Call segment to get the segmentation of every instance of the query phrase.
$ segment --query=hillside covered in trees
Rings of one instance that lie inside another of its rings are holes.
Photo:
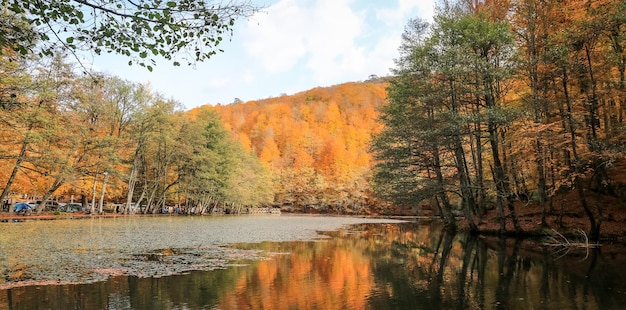
[[[218,210],[237,212],[260,206],[278,206],[297,212],[366,213],[373,204],[370,182],[372,158],[368,149],[372,133],[379,131],[381,126],[377,121],[378,109],[384,104],[386,83],[374,80],[362,83],[348,83],[326,88],[318,88],[294,95],[257,101],[183,111],[175,100],[165,98],[149,86],[94,72],[87,75],[77,74],[74,68],[60,57],[42,60],[16,58],[7,49],[0,60],[0,100],[0,137],[3,147],[0,151],[0,202],[51,200],[79,203],[97,213],[106,204],[115,204],[118,211],[125,213],[159,213],[167,206],[177,206],[186,213],[201,214]]]
[[[274,205],[290,210],[306,212],[364,213],[374,206],[370,183],[373,160],[369,148],[372,135],[381,129],[378,119],[378,111],[385,102],[387,84],[378,78],[365,82],[356,82],[309,90],[294,95],[227,105],[207,106],[200,108],[214,110],[220,115],[225,127],[240,141],[244,148],[256,154],[261,162],[271,170],[274,195]]]

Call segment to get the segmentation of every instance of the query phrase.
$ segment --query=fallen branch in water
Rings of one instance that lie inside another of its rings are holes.
[[[598,243],[590,243],[587,235],[584,231],[580,229],[576,229],[576,231],[581,237],[576,240],[571,240],[562,234],[552,228],[553,234],[546,236],[543,244],[547,246],[557,247],[561,248],[554,252],[559,255],[557,259],[567,255],[572,248],[582,248],[586,249],[587,255],[581,260],[584,260],[588,257],[590,248],[595,248],[601,245]]]

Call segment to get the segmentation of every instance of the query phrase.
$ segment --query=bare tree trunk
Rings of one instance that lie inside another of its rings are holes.
[[[155,183],[155,184],[151,190],[150,194],[147,199],[147,203],[148,207],[147,207],[150,211],[147,213],[157,213],[156,205],[154,205],[155,201],[154,203],[156,193],[158,186],[159,182],[158,179]]]
[[[96,171],[94,175],[93,185],[92,194],[92,200],[90,210],[90,214],[94,214],[95,212],[96,197],[97,183],[98,172],[98,168],[96,168]]]
[[[497,215],[500,225],[500,232],[504,233],[506,229],[506,219],[504,213],[504,206],[506,204],[512,217],[512,219],[516,232],[521,232],[521,228],[511,201],[511,194],[510,185],[505,173],[500,157],[499,146],[496,126],[490,122],[489,127],[490,142],[494,163],[493,172],[493,176],[496,188],[497,202]]]
[[[103,209],[104,199],[108,177],[109,176],[107,172],[105,170],[104,175],[104,177],[102,186],[100,199],[99,204],[99,214],[103,214]]]
[[[577,190],[582,207],[588,217],[590,224],[590,240],[595,242],[599,240],[600,227],[601,221],[601,215],[597,222],[596,219],[587,202],[582,183],[579,175],[582,163],[578,154],[574,122],[572,112],[572,104],[569,96],[567,68],[562,67],[562,84],[567,110],[566,116],[570,131],[570,141],[572,149],[572,153],[575,162],[574,169],[574,183]],[[598,210],[601,214],[601,209]]]
[[[471,189],[471,182],[467,174],[466,163],[461,142],[459,135],[455,136],[454,151],[456,162],[456,167],[458,175],[460,188],[462,199],[462,208],[469,227],[470,231],[478,231],[478,227],[474,216],[475,204],[474,195]]]
[[[40,214],[45,209],[46,205],[47,202],[54,192],[61,186],[65,183],[64,178],[60,176],[57,176],[53,182],[53,183],[49,189],[48,189],[44,195],[41,200],[41,204],[38,206],[36,214]]]
[[[471,182],[467,173],[467,164],[461,139],[461,133],[456,131],[453,135],[452,147],[456,162],[456,167],[459,180],[459,184],[462,200],[462,208],[469,227],[470,231],[478,231],[478,227],[475,221],[474,214],[476,207],[473,191],[471,189]],[[449,89],[451,93],[450,99],[452,104],[452,110],[454,113],[458,113],[458,105],[459,107],[454,81],[450,80],[449,83]]]
[[[26,150],[29,144],[26,139],[22,143],[19,153],[10,176],[0,196],[0,202],[3,202],[9,194],[12,185],[20,168],[22,163],[26,157]],[[29,126],[29,131],[31,130],[32,126],[33,125]]]
[[[130,176],[129,177],[127,198],[124,210],[124,212],[122,212],[126,214],[130,213],[134,191],[135,185],[136,185],[138,160],[138,156],[136,155],[133,161],[133,164]]]
[[[616,195],[607,171],[605,163],[599,155],[604,149],[602,142],[598,139],[598,135],[596,127],[599,127],[598,114],[598,105],[599,101],[597,93],[597,82],[594,74],[591,56],[590,48],[586,45],[585,50],[589,78],[591,82],[591,96],[589,99],[590,105],[589,105],[588,128],[591,131],[587,134],[590,136],[589,141],[589,145],[592,152],[593,160],[593,166],[594,172],[592,176],[597,190],[603,193],[614,195]]]
[[[486,212],[486,205],[487,201],[484,183],[484,162],[482,152],[483,152],[482,139],[482,131],[480,123],[476,123],[474,137],[475,135],[475,159],[476,179],[476,184],[478,188],[477,199],[477,204],[480,216],[483,216]]]
[[[144,214],[148,211],[146,210],[141,210],[141,204],[145,197],[146,190],[145,187],[141,194],[139,198],[138,198],[136,202],[136,206],[139,208],[140,212],[140,213]]]
[[[436,195],[435,195],[442,204],[441,208],[442,214],[444,221],[446,227],[451,230],[456,230],[456,222],[453,214],[451,210],[452,208],[446,192],[445,193],[444,180],[443,175],[441,170],[440,157],[438,148],[435,146],[432,151],[433,151],[434,166],[433,168],[435,172],[437,183],[437,191]]]

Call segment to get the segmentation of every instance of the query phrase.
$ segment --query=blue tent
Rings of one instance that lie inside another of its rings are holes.
[[[19,202],[14,205],[14,209],[13,211],[17,213],[18,212],[27,212],[32,210],[31,206],[27,203],[23,202]]]

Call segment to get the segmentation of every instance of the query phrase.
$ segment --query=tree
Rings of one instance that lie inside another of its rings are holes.
[[[25,159],[26,155],[31,139],[30,135],[34,125],[28,121],[31,109],[31,98],[25,95],[32,87],[32,79],[27,73],[27,64],[22,61],[15,61],[7,57],[0,57],[0,101],[0,142],[4,146],[0,152],[0,160],[6,162],[11,161],[11,164],[7,164],[5,172],[11,171],[6,176],[0,172],[0,184],[4,186],[0,195],[0,202],[4,201],[7,197],[15,180],[22,163]]]
[[[271,187],[271,179],[269,169],[261,163],[258,158],[244,149],[243,146],[232,141],[230,144],[232,149],[233,170],[228,179],[225,200],[237,208],[246,207],[256,207],[269,204],[273,199],[273,193]]]
[[[32,71],[30,78],[24,79],[23,72],[18,72],[5,71],[7,79],[3,81],[3,86],[9,86],[9,98],[2,106],[0,113],[2,135],[6,140],[2,141],[6,147],[0,155],[0,159],[8,160],[13,162],[11,172],[7,179],[0,197],[3,201],[7,197],[19,172],[28,171],[37,175],[34,179],[44,182],[51,176],[56,179],[50,189],[44,189],[51,194],[43,195],[46,199],[65,181],[52,175],[51,167],[59,167],[67,156],[61,151],[48,146],[58,144],[60,137],[59,126],[62,119],[58,108],[61,102],[66,102],[69,97],[68,81],[72,78],[69,68],[58,56],[48,62],[31,63]],[[5,64],[7,69],[14,67],[13,60]]]
[[[220,51],[219,46],[225,35],[232,35],[234,23],[237,18],[250,16],[260,9],[246,1],[230,1],[226,3],[198,0],[172,1],[150,0],[146,1],[100,0],[29,1],[25,0],[2,0],[2,10],[19,16],[21,22],[32,27],[26,29],[14,27],[4,19],[0,23],[0,47],[8,47],[23,55],[35,52],[35,46],[40,45],[39,55],[53,55],[58,47],[73,51],[89,51],[99,55],[103,52],[120,54],[131,58],[129,64],[137,63],[151,71],[157,55],[177,65],[181,64],[174,57],[180,55],[189,65],[206,60]]]
[[[41,180],[45,182],[46,187],[41,198],[42,202],[37,211],[38,213],[42,212],[47,201],[67,180],[71,179],[82,164],[85,157],[81,132],[83,128],[76,126],[73,131],[67,132],[67,128],[71,125],[70,118],[64,117],[63,112],[74,102],[73,83],[76,79],[72,72],[71,66],[63,61],[60,53],[48,64],[43,64],[37,69],[38,73],[36,77],[36,91],[39,95],[39,105],[45,102],[45,108],[39,111],[39,121],[44,130],[31,148],[28,162],[34,166],[30,170],[38,173]]]
[[[433,94],[435,84],[432,75],[434,68],[430,62],[430,57],[433,52],[432,38],[428,36],[429,24],[419,20],[410,20],[402,36],[402,44],[400,48],[401,57],[396,60],[395,76],[387,89],[389,104],[382,108],[380,120],[385,127],[374,139],[372,146],[377,160],[375,167],[375,188],[379,196],[392,201],[397,204],[415,206],[422,201],[434,196],[436,204],[447,226],[454,229],[456,225],[453,215],[446,182],[444,178],[442,153],[446,152],[442,146],[450,141],[445,137],[452,123],[440,122],[439,118],[443,110],[439,104],[441,98],[436,95],[430,98],[427,94]]]
[[[298,210],[306,208],[316,208],[320,211],[339,201],[343,210],[362,210],[366,206],[375,206],[374,201],[362,196],[372,192],[362,190],[371,174],[372,157],[367,150],[371,135],[379,130],[380,126],[376,121],[378,113],[376,109],[384,103],[386,82],[354,82],[323,88],[316,88],[290,96],[284,96],[237,104],[221,105],[212,107],[220,116],[226,129],[230,131],[272,171],[273,183],[276,192],[274,204],[279,205],[292,206]],[[199,108],[191,112],[199,111],[204,108]]]
[[[522,100],[532,108],[533,113],[532,122],[527,122],[529,128],[523,131],[530,134],[530,139],[534,139],[534,155],[524,151],[524,156],[532,155],[536,166],[536,178],[537,196],[539,203],[543,205],[541,226],[546,226],[547,200],[549,187],[547,181],[547,166],[549,162],[548,154],[553,153],[552,149],[553,145],[546,143],[549,139],[550,123],[549,93],[552,91],[549,86],[548,70],[549,64],[546,63],[547,42],[549,30],[555,26],[553,10],[558,6],[552,1],[520,0],[513,3],[513,9],[515,13],[512,18],[512,24],[519,43],[520,66],[528,87],[528,93],[522,96]]]
[[[620,66],[623,55],[611,54],[618,50],[622,54],[620,36],[615,36],[615,30],[623,26],[623,13],[623,1],[614,2],[608,1],[589,2],[582,6],[582,1],[572,1],[572,9],[568,15],[559,16],[558,28],[568,30],[551,32],[549,38],[551,42],[548,55],[555,66],[552,77],[559,87],[554,90],[561,114],[563,131],[566,132],[569,140],[563,154],[564,182],[560,182],[559,188],[575,188],[579,195],[581,206],[590,221],[589,239],[596,242],[600,236],[600,228],[603,218],[602,204],[591,205],[586,198],[584,180],[590,178],[589,188],[604,194],[615,194],[607,169],[616,158],[623,157],[619,142],[612,140],[612,131],[623,126],[618,120],[619,110],[612,107],[616,105],[623,93],[619,91],[622,70]]]
[[[215,111],[203,108],[181,127],[180,137],[182,153],[177,168],[177,172],[180,178],[180,186],[181,190],[187,198],[187,207],[197,206],[196,212],[201,214],[220,204],[237,204],[238,208],[250,204],[257,204],[253,197],[254,185],[250,182],[257,177],[253,168],[249,171],[243,170],[247,165],[247,160],[252,158],[246,158],[242,155],[246,152],[241,145],[236,145],[224,128]],[[250,174],[245,177],[246,173]]]
[[[506,22],[492,21],[493,16],[482,11],[472,12],[471,8],[448,3],[439,9],[432,26],[411,20],[402,38],[401,55],[388,89],[389,106],[383,107],[381,121],[386,126],[373,144],[378,158],[376,185],[386,198],[390,195],[418,202],[433,196],[447,224],[454,227],[454,220],[451,213],[451,200],[458,201],[471,230],[477,230],[478,219],[485,210],[487,187],[483,169],[491,168],[491,192],[496,204],[501,231],[505,231],[506,221],[503,208],[507,206],[516,230],[520,230],[512,203],[510,180],[506,158],[506,130],[515,118],[514,110],[507,106],[506,89],[512,77],[514,62],[513,38]],[[483,147],[483,143],[488,143],[489,149]],[[448,195],[455,193],[457,197]]]
[[[512,121],[514,114],[509,107],[505,106],[505,91],[507,83],[512,78],[514,61],[513,56],[513,39],[507,22],[491,22],[485,12],[479,12],[474,14],[458,17],[454,20],[447,20],[443,22],[442,29],[444,40],[443,44],[460,47],[468,56],[464,65],[469,72],[467,80],[460,83],[469,83],[465,87],[470,90],[471,94],[474,98],[476,115],[485,122],[493,162],[492,173],[496,191],[497,207],[502,233],[505,229],[505,220],[503,206],[507,205],[512,217],[516,230],[520,230],[512,203],[512,193],[509,178],[506,174],[504,155],[505,150],[502,146],[502,132]]]
[[[145,132],[147,140],[143,148],[140,159],[141,159],[140,171],[141,178],[138,180],[143,184],[144,192],[141,194],[147,198],[147,208],[146,212],[157,212],[159,207],[165,206],[168,194],[171,188],[179,183],[179,177],[175,172],[176,167],[175,163],[178,155],[178,132],[182,121],[175,112],[176,102],[172,101],[166,101],[156,97],[156,100],[148,107],[145,120],[149,126],[149,131]]]
[[[136,85],[132,92],[132,100],[138,109],[133,118],[133,122],[129,124],[130,134],[128,138],[128,148],[131,152],[121,154],[129,165],[127,174],[128,188],[126,212],[130,206],[131,200],[140,205],[145,198],[148,208],[143,212],[157,212],[156,207],[165,205],[164,195],[170,187],[179,181],[177,175],[172,176],[172,171],[176,168],[174,164],[178,150],[178,146],[176,141],[181,121],[174,118],[177,103],[169,100],[163,100],[160,95],[154,93],[144,85]],[[135,188],[139,184],[143,190],[138,195],[135,194]]]

